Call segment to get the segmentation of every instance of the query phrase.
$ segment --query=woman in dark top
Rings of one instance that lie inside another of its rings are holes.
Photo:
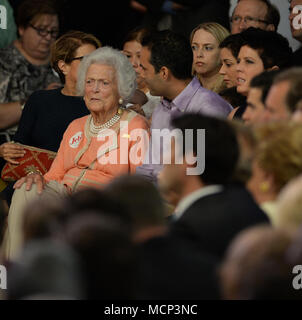
[[[38,91],[32,94],[24,108],[18,130],[15,136],[14,140],[20,143],[57,152],[59,148],[62,137],[69,123],[76,119],[89,114],[89,112],[85,105],[84,101],[81,97],[73,96],[69,96],[62,94],[62,88],[59,89]]]

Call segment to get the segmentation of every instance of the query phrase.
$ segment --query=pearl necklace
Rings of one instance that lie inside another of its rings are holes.
[[[117,113],[109,120],[105,123],[99,126],[96,126],[94,125],[92,116],[91,115],[89,126],[89,131],[94,135],[98,135],[99,131],[103,129],[108,129],[111,127],[120,120],[123,110],[122,109],[118,109]]]

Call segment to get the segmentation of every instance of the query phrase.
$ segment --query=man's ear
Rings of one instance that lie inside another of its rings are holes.
[[[163,66],[163,68],[162,66],[159,72],[162,78],[162,79],[166,81],[169,77],[170,73],[169,69],[167,67]]]
[[[269,24],[266,28],[267,31],[276,31],[275,26],[273,24]]]

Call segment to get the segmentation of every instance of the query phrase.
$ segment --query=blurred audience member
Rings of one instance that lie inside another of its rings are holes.
[[[241,184],[246,185],[251,176],[252,172],[252,161],[256,144],[256,139],[253,131],[251,127],[243,124],[242,121],[235,120],[230,123],[234,129],[236,134],[239,147],[239,159],[236,166],[232,179],[232,183],[237,183]]]
[[[265,71],[258,75],[253,78],[250,83],[250,88],[247,97],[247,105],[245,111],[242,116],[242,120],[243,120],[245,124],[254,125],[266,121],[266,109],[265,104],[266,98],[271,87],[274,79],[279,72],[277,69],[273,71]]]
[[[302,225],[302,176],[300,175],[291,180],[282,190],[279,195],[277,199],[277,205],[275,217],[275,226],[281,228],[287,227],[292,228],[300,228]]]
[[[165,199],[169,202],[173,201],[176,208],[174,214],[174,221],[171,226],[171,232],[174,237],[191,241],[201,250],[221,258],[232,238],[239,232],[248,226],[267,221],[265,214],[260,210],[250,195],[241,184],[229,184],[233,176],[239,156],[238,144],[235,132],[231,125],[225,121],[195,114],[189,114],[172,120],[173,127],[180,129],[185,137],[185,129],[193,129],[193,146],[186,146],[184,138],[182,144],[179,140],[172,144],[171,151],[172,155],[171,164],[165,164],[159,178],[159,185]],[[197,129],[205,129],[206,137],[203,150],[201,146],[201,132]],[[176,149],[180,154],[178,159],[175,154]]]
[[[158,190],[151,182],[140,176],[123,176],[117,178],[110,184],[105,189],[111,196],[120,201],[128,208],[132,221],[133,237],[138,249],[139,259],[136,273],[137,291],[137,297],[141,299],[219,299],[217,280],[215,276],[215,268],[217,261],[214,257],[198,251],[194,244],[182,240],[167,237],[167,224],[165,218],[164,204]]]
[[[199,80],[202,86],[207,89],[218,93],[225,88],[223,77],[218,73],[221,67],[220,50],[219,44],[229,35],[229,31],[219,24],[212,22],[200,24],[193,30],[190,37],[190,41],[193,53],[193,65],[192,69],[193,73]]]
[[[8,287],[6,299],[11,300],[71,300],[83,298],[83,285],[79,265],[79,259],[76,253],[66,243],[48,240],[41,240],[28,243],[16,261],[8,267]]]
[[[257,141],[257,146],[254,154],[252,170],[252,176],[248,183],[248,187],[253,196],[256,201],[266,213],[269,217],[272,223],[275,224],[276,208],[276,199],[281,189],[292,179],[302,173],[302,127],[300,124],[284,122],[272,122],[258,127],[255,132]]]
[[[266,119],[270,121],[275,120],[288,120],[291,118],[300,121],[301,117],[301,112],[299,107],[298,109],[298,105],[302,100],[302,68],[296,67],[285,70],[275,77],[272,85],[270,89],[265,102],[266,108]]]
[[[135,276],[136,254],[134,245],[131,239],[131,235],[121,219],[114,215],[111,216],[107,213],[103,214],[99,211],[91,211],[87,210],[77,214],[69,219],[66,228],[66,239],[78,255],[80,259],[80,267],[84,284],[84,299],[104,299],[108,300],[119,299],[133,299],[135,296]]]
[[[277,31],[280,20],[280,15],[279,11],[277,7],[271,4],[269,0],[238,0],[235,8],[232,15],[231,20],[231,33],[234,34],[239,33],[245,30],[250,27],[258,28],[269,31]]]
[[[242,232],[231,244],[221,267],[220,273],[222,293],[224,299],[235,300],[283,300],[302,299],[302,291],[293,289],[293,269],[296,264],[301,264],[301,256],[299,263],[288,258],[288,254],[292,244],[293,238],[291,231],[274,229],[267,226],[254,227]]]
[[[6,48],[0,50],[0,120],[0,129],[7,129],[18,123],[24,103],[33,92],[40,89],[53,88],[58,86],[60,82],[58,78],[53,72],[50,65],[50,53],[51,45],[55,40],[59,32],[58,11],[51,0],[25,0],[20,5],[18,9],[17,22],[19,38]]]
[[[165,232],[164,223],[165,211],[162,199],[155,186],[151,182],[140,176],[136,175],[131,176],[127,175],[114,179],[105,189],[112,197],[116,197],[120,201],[127,207],[131,216],[133,229],[133,240],[141,242],[144,240],[157,235],[161,235]]]

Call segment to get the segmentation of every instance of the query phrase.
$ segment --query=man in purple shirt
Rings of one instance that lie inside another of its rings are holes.
[[[217,94],[202,87],[197,79],[192,77],[191,73],[192,69],[193,56],[189,41],[180,35],[168,30],[156,32],[145,36],[142,42],[141,61],[142,74],[150,91],[151,95],[159,96],[163,97],[160,103],[152,114],[151,135],[152,148],[149,148],[149,154],[146,158],[143,165],[137,168],[136,172],[149,178],[155,180],[162,167],[162,157],[164,146],[160,145],[160,147],[155,145],[154,133],[164,129],[172,129],[170,125],[170,120],[185,113],[199,113],[211,116],[226,118],[233,108],[223,99]]]

